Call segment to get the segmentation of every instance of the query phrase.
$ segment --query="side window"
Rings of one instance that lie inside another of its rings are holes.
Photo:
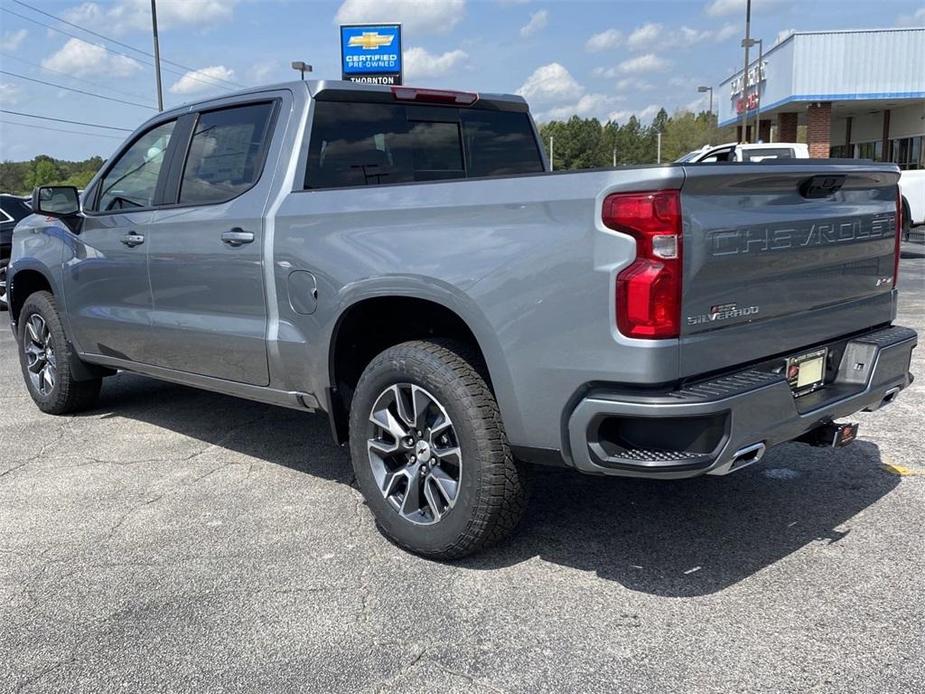
[[[154,202],[154,197],[159,175],[164,162],[169,141],[176,122],[171,120],[148,131],[135,141],[118,159],[101,181],[99,202],[96,209],[102,211],[151,207]]]
[[[526,112],[476,110],[462,110],[460,114],[469,161],[468,174],[474,177],[539,173],[543,171],[543,164],[529,116]]]
[[[273,109],[273,103],[261,103],[201,113],[192,137],[182,177],[179,199],[180,204],[204,204],[226,201],[239,195],[254,185],[261,175],[269,138],[269,127]]]
[[[734,161],[734,149],[730,148],[727,149],[715,150],[711,152],[709,156],[705,157],[700,160],[701,163],[714,163]]]
[[[400,183],[434,180],[466,178],[459,120],[455,109],[440,107],[407,107],[403,105],[375,103],[353,103],[318,101],[315,106],[305,183],[305,187],[313,189]]]
[[[743,157],[745,161],[753,161],[758,162],[770,159],[790,159],[794,158],[792,149],[788,148],[766,148],[760,149],[757,148],[753,149],[747,149],[743,151]]]

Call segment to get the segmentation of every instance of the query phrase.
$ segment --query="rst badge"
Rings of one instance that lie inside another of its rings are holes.
[[[718,305],[711,306],[709,312],[705,314],[696,315],[687,317],[687,324],[691,326],[725,321],[733,319],[756,315],[760,312],[759,306],[751,306],[739,308],[736,303],[727,303]]]

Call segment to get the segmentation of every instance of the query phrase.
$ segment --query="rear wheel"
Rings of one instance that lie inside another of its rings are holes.
[[[3,261],[0,267],[0,311],[8,310],[7,289],[7,261]]]
[[[31,397],[42,411],[51,414],[66,414],[90,408],[95,404],[101,387],[101,379],[75,381],[70,366],[76,359],[73,348],[66,338],[53,295],[42,290],[31,295],[26,300],[20,313],[18,325],[20,361],[25,382]]]
[[[910,208],[907,201],[903,198],[902,205],[902,240],[907,241],[910,239],[912,224]]]
[[[461,344],[438,341],[414,341],[391,347],[373,359],[361,376],[351,406],[350,444],[356,480],[383,534],[406,549],[430,558],[451,559],[473,553],[507,536],[516,527],[526,503],[525,472],[512,458],[494,396],[474,364],[478,363]]]

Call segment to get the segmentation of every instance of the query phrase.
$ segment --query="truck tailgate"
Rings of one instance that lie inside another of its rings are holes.
[[[893,282],[897,227],[897,184],[899,173],[895,166],[866,163],[827,163],[820,159],[796,163],[775,163],[686,166],[681,203],[683,215],[683,289],[680,368],[682,377],[701,374],[792,351],[893,320],[895,308]]]

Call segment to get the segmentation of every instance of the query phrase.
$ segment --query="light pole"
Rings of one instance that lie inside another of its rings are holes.
[[[755,133],[755,139],[757,143],[760,139],[760,121],[761,99],[761,93],[763,50],[763,42],[761,38],[757,40],[759,48],[759,56],[757,65],[755,86],[756,92],[756,110]]]
[[[151,0],[151,8],[154,52],[157,99],[158,110],[163,112],[163,104],[161,76],[158,33],[156,9],[156,0]]]
[[[312,65],[306,63],[302,61],[293,61],[291,64],[292,69],[296,70],[300,72],[301,78],[304,82],[306,72],[312,72]]]
[[[741,44],[744,48],[744,66],[742,78],[742,101],[743,107],[741,119],[741,136],[740,141],[744,143],[748,143],[747,132],[747,98],[748,76],[750,37],[750,28],[751,0],[747,0],[746,11],[745,36]]]
[[[709,92],[709,108],[708,112],[711,118],[713,114],[713,88],[710,86],[698,86],[698,93],[704,93]]]

